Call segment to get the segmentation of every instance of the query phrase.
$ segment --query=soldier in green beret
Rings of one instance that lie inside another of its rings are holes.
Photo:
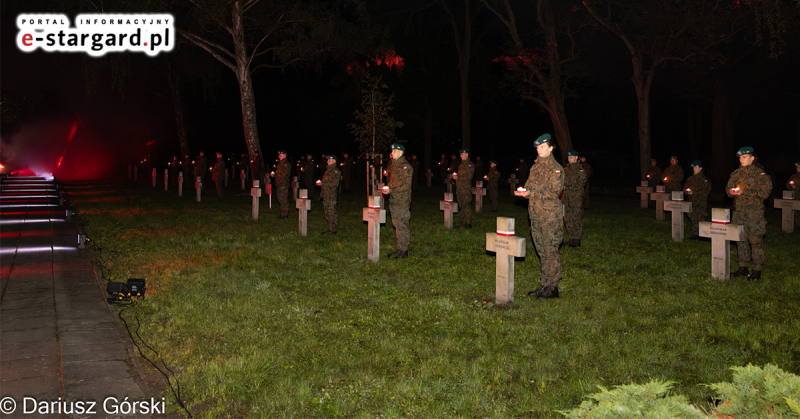
[[[664,170],[662,180],[665,186],[666,192],[669,193],[673,191],[679,191],[681,187],[681,183],[684,178],[684,171],[678,164],[678,158],[675,156],[671,156],[670,161],[670,166]]]
[[[655,191],[657,186],[662,178],[662,171],[657,165],[657,161],[654,157],[651,160],[651,166],[648,170],[645,175],[645,179],[648,183],[648,187],[652,188],[653,191]]]
[[[193,162],[188,152],[184,157],[181,163],[181,169],[183,173],[184,177],[184,182],[186,182],[190,185],[194,184],[194,178],[192,177],[193,171]]]
[[[390,258],[400,259],[408,257],[408,250],[410,242],[410,209],[412,189],[413,168],[404,156],[405,150],[405,146],[395,143],[391,145],[391,175],[388,187],[383,189],[383,194],[391,194],[391,199],[389,203],[390,214],[396,234],[396,252],[387,256]]]
[[[456,191],[458,204],[460,211],[461,225],[455,227],[471,228],[473,211],[472,206],[472,192],[471,184],[474,173],[474,165],[469,157],[469,149],[464,148],[460,150],[461,163],[459,164],[457,173],[455,173],[456,185]]]
[[[529,199],[528,208],[531,234],[541,265],[541,286],[527,295],[542,299],[559,298],[558,286],[562,273],[558,251],[563,239],[563,212],[559,196],[564,186],[564,179],[563,168],[554,158],[552,154],[555,146],[550,134],[543,134],[533,141],[539,155],[530,171],[523,191],[516,191],[515,195]]]
[[[222,200],[224,183],[225,169],[225,161],[223,157],[221,152],[216,152],[216,162],[213,168],[212,173],[212,180],[215,182],[216,190],[219,200]]]
[[[754,149],[750,147],[741,147],[737,153],[741,165],[731,175],[726,186],[727,195],[734,198],[734,210],[732,218],[732,223],[744,226],[744,236],[743,241],[737,242],[738,260],[739,269],[730,275],[733,277],[747,276],[749,267],[752,262],[752,272],[748,278],[752,280],[760,279],[765,257],[763,244],[767,223],[764,217],[764,200],[770,196],[773,184],[770,177],[754,164]]]
[[[276,218],[281,219],[288,218],[289,204],[289,193],[291,173],[291,165],[288,158],[288,152],[285,150],[278,150],[279,160],[277,165],[275,178],[276,180],[276,189],[277,197],[280,207],[280,215]]]
[[[497,160],[490,160],[490,168],[488,173],[485,177],[487,184],[488,194],[492,207],[492,212],[497,212],[499,205],[499,195],[498,191],[499,185],[498,185],[501,174],[497,168]]]
[[[173,156],[172,160],[169,164],[169,174],[170,182],[173,186],[177,186],[177,181],[180,162],[177,156]]]
[[[330,154],[326,156],[327,160],[327,167],[321,180],[321,191],[320,196],[323,202],[323,207],[328,228],[323,234],[333,235],[337,233],[338,229],[338,220],[337,207],[338,189],[341,178],[341,173],[337,166],[337,155]]]
[[[800,199],[800,161],[794,163],[796,173],[791,176],[790,177],[786,184],[786,188],[791,191],[795,191],[795,199]],[[794,217],[796,226],[800,227],[800,211],[794,211]]]
[[[694,174],[688,178],[684,186],[684,193],[688,196],[692,206],[692,212],[688,215],[692,222],[692,236],[688,239],[693,240],[699,240],[699,222],[707,220],[707,209],[708,197],[712,187],[711,183],[703,172],[702,161],[696,160],[690,164]]]
[[[587,176],[584,170],[578,161],[578,152],[574,150],[567,152],[568,164],[564,169],[564,190],[562,202],[565,207],[565,212],[564,221],[569,239],[567,245],[571,247],[580,247],[582,236],[582,221],[584,213],[583,199],[584,195],[584,187],[587,181]]]
[[[195,181],[199,175],[202,183],[206,183],[205,181],[206,173],[208,170],[207,161],[204,152],[201,150],[194,166],[194,171]]]

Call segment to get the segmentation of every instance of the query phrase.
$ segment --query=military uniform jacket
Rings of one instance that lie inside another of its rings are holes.
[[[586,174],[587,180],[592,176],[593,172],[593,171],[592,167],[587,163],[589,162],[582,162],[580,164]]]
[[[529,172],[529,177],[525,184],[525,188],[530,192],[528,197],[529,201],[529,213],[536,207],[541,207],[545,209],[556,209],[559,203],[559,196],[564,186],[564,177],[563,168],[554,158],[552,154],[546,158],[538,157]]]
[[[770,177],[758,167],[753,164],[746,166],[741,166],[732,173],[726,187],[726,192],[728,196],[732,196],[730,190],[737,187],[742,191],[740,195],[734,197],[734,206],[735,210],[744,211],[764,211],[764,205],[763,201],[768,198],[772,191],[772,182]]]
[[[584,187],[587,181],[587,175],[584,169],[582,169],[580,163],[574,163],[568,164],[564,170],[564,192],[563,201],[564,205],[573,207],[582,205],[582,200],[584,191]]]
[[[410,206],[413,174],[413,168],[403,155],[398,158],[392,160],[390,168],[391,172],[391,176],[389,181],[389,185],[391,198],[390,205],[394,205],[408,207]]]
[[[342,178],[341,173],[336,164],[328,165],[321,181],[321,192],[320,196],[324,199],[333,198],[337,197],[337,189]]]
[[[414,174],[415,176],[418,172],[419,166],[419,160],[417,159],[412,159],[411,164]]]
[[[448,172],[456,172],[458,167],[458,161],[455,157],[451,162],[450,160],[450,164],[448,168]]]
[[[712,186],[709,180],[702,171],[700,173],[694,174],[688,178],[684,186],[684,193],[686,189],[691,189],[692,194],[688,196],[690,201],[695,202],[707,202],[709,193],[710,193]]]
[[[470,188],[474,174],[475,166],[469,158],[461,162],[458,168],[457,175],[456,184],[459,189],[463,187]]]
[[[313,179],[313,178],[315,171],[315,165],[313,159],[307,159],[303,171],[304,169],[304,176],[308,179]]]
[[[517,171],[517,178],[520,179],[527,175],[529,172],[529,168],[527,164],[524,161],[519,164]]]
[[[445,169],[447,168],[449,163],[447,158],[442,158],[439,163],[439,165],[440,167]]]
[[[786,188],[791,191],[796,191],[800,190],[800,173],[796,173],[790,177],[786,184]],[[800,198],[796,193],[795,199],[800,199]],[[794,184],[790,183],[794,181]]]
[[[498,183],[501,176],[501,175],[497,167],[492,167],[489,171],[487,178],[488,187],[490,188],[497,189],[498,187]]]
[[[224,177],[225,167],[225,163],[223,158],[219,158],[215,164],[212,174],[212,181],[223,181]]]
[[[353,162],[353,160],[349,157],[344,159],[344,160],[341,164],[341,169],[342,173],[345,178],[350,179],[352,170]]]
[[[262,180],[264,177],[264,173],[261,161],[261,157],[257,155],[251,163],[251,175],[254,180]]]
[[[680,166],[676,165],[672,165],[663,171],[662,179],[666,177],[667,181],[663,183],[673,185],[673,189],[680,189],[680,184],[684,178],[684,171]]]
[[[197,162],[195,165],[195,169],[194,173],[195,177],[198,176],[204,176],[207,170],[208,170],[207,161],[205,157],[206,156],[199,156]]]
[[[481,180],[483,175],[483,160],[479,160],[475,162],[475,179],[477,180]]]
[[[276,170],[276,174],[275,178],[277,187],[288,188],[290,184],[291,166],[287,157],[278,162]]]
[[[659,183],[662,178],[662,170],[658,167],[653,167],[651,166],[646,173],[646,180],[650,181],[651,182],[655,182],[655,184]]]

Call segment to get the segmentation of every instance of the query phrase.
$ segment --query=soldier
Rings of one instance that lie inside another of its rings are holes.
[[[287,150],[278,150],[279,159],[276,170],[276,188],[277,196],[280,206],[280,215],[276,218],[281,219],[288,218],[289,206],[289,201],[288,197],[290,184],[291,172],[291,166],[287,157],[288,155]]]
[[[656,187],[662,178],[662,171],[657,165],[657,161],[654,157],[651,160],[651,166],[646,173],[645,177],[649,187],[654,191],[656,190]]]
[[[520,185],[524,185],[526,183],[529,173],[529,168],[524,158],[520,158],[520,163],[517,170],[517,176]]]
[[[765,252],[763,246],[763,242],[766,231],[766,221],[764,217],[764,206],[763,201],[768,198],[772,190],[772,182],[769,176],[753,164],[754,160],[754,149],[750,147],[741,147],[737,153],[741,165],[731,175],[726,186],[726,192],[729,196],[734,197],[734,210],[731,223],[743,225],[744,235],[743,241],[737,242],[739,270],[731,274],[731,277],[748,276],[748,268],[752,260],[752,272],[748,278],[752,280],[760,279],[763,265],[765,261]]]
[[[670,166],[664,170],[662,180],[666,188],[665,188],[667,193],[674,191],[679,191],[681,187],[681,183],[684,178],[684,171],[678,164],[678,158],[675,156],[671,156],[670,161]]]
[[[413,171],[412,182],[413,186],[413,190],[417,190],[418,188],[418,183],[417,181],[419,169],[419,160],[418,160],[416,155],[412,154],[412,158],[411,163]]]
[[[490,167],[488,175],[484,176],[487,181],[488,196],[491,202],[492,208],[492,212],[498,212],[499,201],[498,184],[501,174],[497,168],[497,160],[490,160]]]
[[[439,163],[439,167],[441,179],[444,185],[446,186],[446,184],[445,180],[448,174],[448,169],[449,163],[445,153],[443,153],[441,159]]]
[[[791,191],[795,191],[795,199],[800,199],[800,196],[798,196],[798,191],[800,191],[800,161],[794,163],[796,173],[792,175],[789,179],[786,184],[786,188]],[[800,227],[800,211],[794,211],[795,223],[796,226]]]
[[[584,187],[584,209],[589,209],[589,187],[588,180],[592,177],[593,171],[592,167],[589,164],[585,156],[581,155],[579,159],[581,163],[581,166],[586,174],[587,181]]]
[[[471,186],[474,173],[474,165],[469,158],[469,149],[464,148],[460,150],[461,162],[455,175],[456,181],[456,191],[458,204],[460,211],[461,221],[461,225],[456,227],[472,228],[472,193]]]
[[[194,166],[194,173],[195,179],[200,176],[201,182],[205,183],[206,173],[208,170],[208,166],[206,158],[203,151],[200,151]]]
[[[688,178],[684,186],[684,192],[687,194],[692,205],[692,212],[688,215],[692,222],[692,236],[688,239],[693,240],[699,240],[699,222],[707,220],[707,209],[708,197],[711,190],[711,183],[702,171],[703,168],[701,160],[695,160],[690,165],[694,174]]]
[[[217,159],[212,171],[212,180],[215,182],[216,190],[219,200],[222,200],[223,192],[224,181],[225,171],[225,162],[220,151],[216,153],[216,159]]]
[[[251,172],[252,180],[258,180],[263,183],[265,177],[265,173],[263,165],[262,160],[258,152],[253,153],[253,158],[250,162],[250,168]]]
[[[193,180],[192,176],[193,172],[193,167],[191,157],[187,152],[184,157],[183,161],[181,163],[181,169],[183,172],[185,182],[193,183],[194,178]]]
[[[562,275],[562,271],[559,258],[558,249],[563,239],[563,218],[562,207],[559,197],[564,185],[563,167],[553,158],[552,152],[555,147],[550,134],[543,134],[533,142],[539,156],[530,171],[528,179],[524,186],[525,190],[514,193],[529,200],[528,209],[531,227],[531,233],[536,250],[540,258],[541,268],[541,286],[537,289],[527,294],[542,299],[559,298],[558,285]]]
[[[324,176],[327,166],[327,155],[325,154],[321,154],[321,160],[317,167],[319,177],[320,181]]]
[[[476,156],[475,166],[474,181],[478,180],[483,179],[483,172],[484,164],[480,156]]]
[[[345,188],[345,192],[350,192],[351,188],[350,184],[352,177],[352,172],[353,160],[349,156],[349,155],[346,151],[343,155],[343,161],[341,164],[341,170]]]
[[[247,179],[249,175],[250,169],[249,159],[248,158],[246,153],[242,153],[240,159],[238,163],[238,167],[237,174],[240,174],[243,169],[245,174],[245,179]]]
[[[457,172],[459,164],[458,160],[455,154],[452,154],[450,158],[450,163],[448,167],[448,176],[451,176],[451,179],[453,174]],[[457,189],[457,184],[453,186]]]
[[[587,175],[585,171],[578,162],[578,152],[574,150],[567,152],[568,164],[564,169],[564,184],[563,203],[565,207],[564,223],[569,237],[567,245],[571,247],[580,247],[583,232],[582,227],[582,221],[584,213],[583,197],[585,184],[587,183]]]
[[[177,181],[179,169],[180,162],[177,156],[173,156],[172,160],[169,164],[169,177],[171,182],[173,186],[177,186]]]
[[[390,214],[396,234],[396,252],[387,256],[391,258],[399,259],[408,257],[408,250],[410,242],[410,207],[411,201],[413,169],[404,156],[405,151],[405,147],[396,143],[391,145],[391,170],[393,174],[391,178],[388,187],[383,190],[383,194],[391,194],[391,198],[389,206]]]
[[[321,181],[321,191],[320,195],[323,202],[323,206],[326,220],[328,225],[328,230],[321,234],[336,235],[338,228],[337,197],[339,184],[342,178],[341,173],[337,166],[337,155],[330,154],[326,156],[327,160],[327,166]]]
[[[314,181],[315,169],[315,163],[313,159],[313,155],[309,153],[306,155],[306,159],[305,166],[300,170],[302,171],[308,193],[308,198],[312,199],[314,195],[315,185]]]

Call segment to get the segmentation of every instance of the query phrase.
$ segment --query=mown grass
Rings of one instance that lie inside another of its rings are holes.
[[[203,202],[139,185],[80,184],[69,187],[70,197],[104,261],[109,281],[146,276],[149,295],[134,308],[142,322],[141,335],[179,374],[184,397],[196,417],[559,417],[558,411],[574,407],[599,386],[646,382],[655,378],[677,382],[675,392],[687,395],[692,402],[704,407],[711,393],[703,384],[730,380],[730,366],[773,363],[787,371],[800,373],[800,281],[797,262],[800,251],[798,236],[781,233],[779,213],[769,211],[764,280],[719,282],[710,278],[710,242],[672,242],[669,221],[655,221],[653,210],[639,210],[636,194],[629,199],[594,197],[586,216],[582,248],[560,250],[564,272],[559,300],[535,301],[524,295],[539,284],[539,263],[529,239],[526,259],[517,261],[516,300],[508,306],[491,306],[494,293],[494,256],[485,252],[485,233],[495,229],[497,215],[515,217],[518,236],[530,238],[525,207],[514,204],[504,188],[500,213],[477,213],[471,230],[444,230],[438,205],[442,187],[414,191],[410,258],[399,261],[384,258],[395,249],[391,224],[381,230],[381,262],[366,260],[366,227],[361,219],[366,200],[362,187],[339,197],[339,235],[322,236],[326,226],[319,201],[313,201],[307,237],[299,237],[295,209],[288,220],[277,220],[277,201],[270,210],[262,199],[260,221],[250,221],[250,196],[230,196],[221,202],[206,194]]]

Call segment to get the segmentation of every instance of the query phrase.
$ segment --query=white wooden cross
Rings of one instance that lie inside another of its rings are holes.
[[[472,194],[476,196],[475,201],[475,212],[482,212],[483,197],[487,192],[483,185],[483,181],[476,181],[476,186],[473,190]]]
[[[647,181],[641,181],[641,186],[637,187],[636,190],[637,193],[640,193],[641,199],[641,208],[648,208],[649,204],[649,195],[652,191],[652,188],[650,188]]]
[[[431,169],[427,169],[426,177],[427,179],[426,184],[429,189],[431,186],[431,179],[433,175]]]
[[[664,210],[672,212],[672,238],[677,242],[682,242],[684,239],[684,213],[688,213],[692,211],[692,203],[684,201],[683,191],[672,191],[672,200],[663,202]]]
[[[297,176],[294,176],[292,181],[293,197],[295,200],[298,199],[299,181]]]
[[[260,202],[260,198],[262,194],[262,190],[259,184],[259,180],[254,180],[252,189],[251,187],[252,205],[252,220],[258,220],[259,214]]]
[[[169,178],[169,171],[168,169],[164,169],[164,190],[167,191],[168,191]]]
[[[656,186],[656,192],[650,194],[650,198],[656,202],[656,220],[664,220],[664,201],[670,201],[671,195],[666,193],[665,186]]]
[[[225,171],[224,186],[226,189],[228,186],[229,171],[226,167]]]
[[[299,232],[300,236],[307,236],[307,213],[311,208],[311,200],[308,199],[308,189],[299,189],[299,196],[296,200],[296,207],[299,211]]]
[[[444,193],[444,200],[440,202],[440,210],[444,210],[444,224],[446,229],[453,229],[453,213],[458,212],[458,203],[453,201],[453,193]]]
[[[201,202],[202,185],[201,176],[197,176],[195,185],[196,191],[196,200],[197,202]]]
[[[514,293],[514,257],[524,257],[526,253],[526,239],[515,236],[515,218],[497,217],[497,229],[496,233],[486,233],[486,250],[492,252],[496,252],[496,289],[495,304],[505,304],[513,301]]]
[[[511,174],[510,177],[507,182],[510,184],[511,195],[515,197],[515,192],[517,188],[518,180],[516,177],[516,174]]]
[[[380,225],[386,223],[386,211],[383,207],[383,198],[380,196],[368,196],[368,207],[363,209],[363,215],[362,219],[368,223],[368,259],[374,262],[378,262],[380,255]]]
[[[742,241],[744,237],[743,226],[739,225],[730,224],[730,209],[714,208],[711,210],[712,222],[701,221],[699,224],[699,236],[711,238],[711,259],[712,277],[717,279],[724,280],[730,279],[730,241]]]
[[[783,199],[774,199],[774,208],[778,208],[782,209],[782,232],[791,233],[794,231],[794,211],[800,211],[800,200],[795,200],[795,192],[783,190]]]
[[[241,189],[241,190],[245,190],[246,186],[245,187],[246,177],[245,170],[243,169],[240,170]]]
[[[183,172],[179,172],[178,175],[178,193],[179,197],[182,197],[183,185],[183,180],[184,182],[183,176]]]
[[[152,187],[156,187],[157,185],[157,170],[154,168],[153,167],[151,176],[152,178]]]

